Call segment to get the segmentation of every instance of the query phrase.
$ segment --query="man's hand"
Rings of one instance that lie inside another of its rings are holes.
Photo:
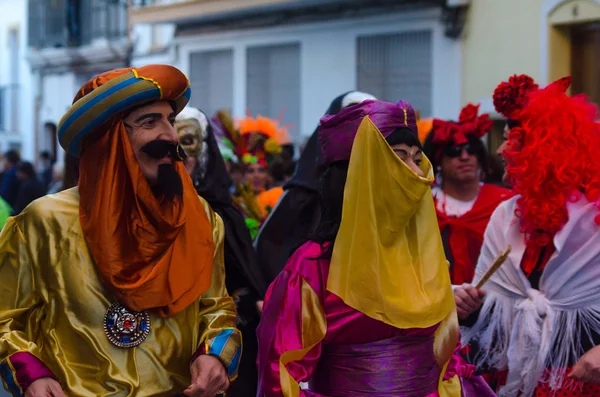
[[[256,303],[257,310],[259,314],[262,314],[263,311],[264,301],[262,300],[258,301]]]
[[[226,391],[229,386],[229,380],[225,369],[222,363],[215,357],[208,355],[201,355],[193,361],[190,368],[192,379],[192,383],[184,392],[185,396],[196,397],[215,397],[218,393]]]
[[[24,395],[26,397],[66,397],[59,383],[55,380],[51,378],[41,378],[36,380],[32,383],[27,388]]]
[[[596,346],[584,354],[578,361],[568,376],[570,378],[576,379],[586,383],[600,384],[600,346]]]
[[[463,284],[463,285],[454,289],[454,295],[459,319],[463,320],[481,307],[485,293],[481,290],[469,284]]]

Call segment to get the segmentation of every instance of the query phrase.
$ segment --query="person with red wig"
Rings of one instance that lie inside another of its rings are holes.
[[[425,143],[425,152],[438,173],[440,183],[432,188],[436,207],[436,212],[446,256],[450,266],[451,281],[455,285],[472,282],[475,267],[483,241],[483,235],[492,213],[500,203],[512,196],[511,191],[502,187],[482,183],[482,177],[486,174],[489,155],[482,141],[482,137],[491,129],[493,123],[487,114],[478,116],[479,105],[469,104],[462,109],[457,122],[434,119],[433,128]]]
[[[598,109],[582,96],[566,96],[571,78],[561,79],[540,90],[527,76],[515,76],[497,88],[494,98],[497,110],[511,119],[506,142],[501,148],[506,164],[505,179],[509,181],[517,195],[499,206],[492,216],[485,233],[484,242],[475,273],[474,284],[480,281],[500,254],[510,247],[508,258],[484,285],[485,294],[472,286],[455,288],[455,298],[460,318],[465,319],[470,315],[470,326],[463,329],[463,341],[474,347],[471,357],[476,365],[505,372],[505,379],[498,387],[499,396],[581,396],[600,395],[600,288],[600,163],[597,159],[600,148],[600,129],[596,121]]]

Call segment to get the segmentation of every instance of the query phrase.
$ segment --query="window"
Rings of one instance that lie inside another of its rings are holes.
[[[28,0],[29,40],[29,46],[35,48],[74,47],[89,44],[95,40],[104,38],[112,40],[126,37],[127,31],[127,0]]]
[[[8,88],[10,115],[10,130],[17,133],[19,130],[18,120],[20,104],[19,103],[19,63],[20,59],[19,48],[19,28],[10,28],[8,35],[9,39],[8,41],[10,65],[9,68],[9,72],[10,80]]]
[[[300,44],[293,44],[253,47],[247,49],[247,108],[254,115],[261,115],[278,119],[282,116],[282,124],[290,126],[289,132],[295,142],[300,138]]]
[[[417,31],[392,34],[359,37],[357,44],[357,85],[359,90],[375,95],[379,99],[394,102],[401,100],[409,102],[424,117],[432,116],[432,40],[430,31]]]
[[[218,111],[222,109],[231,109],[233,104],[233,54],[232,50],[220,50],[216,51],[199,52],[190,54],[190,81],[192,89],[191,105],[200,109],[210,118]]]

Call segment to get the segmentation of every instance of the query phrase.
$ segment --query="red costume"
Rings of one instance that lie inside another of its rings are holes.
[[[446,252],[447,257],[452,260],[450,264],[452,284],[458,285],[472,281],[478,257],[482,246],[484,233],[491,215],[499,204],[514,195],[510,190],[490,184],[483,184],[471,210],[459,217],[447,215],[445,211],[441,210],[436,199],[436,209],[438,222],[446,250],[451,252]]]
[[[450,263],[451,280],[454,285],[458,285],[472,281],[477,261],[483,241],[484,232],[491,215],[499,204],[512,196],[512,192],[504,188],[488,184],[482,184],[479,192],[470,209],[463,213],[457,214],[446,210],[445,201],[447,197],[443,192],[434,190],[434,198],[436,202],[437,216],[447,258]],[[458,122],[454,122],[435,119],[433,123],[433,133],[432,142],[436,146],[435,155],[437,164],[443,155],[444,148],[453,145],[459,146],[469,143],[469,139],[481,139],[490,130],[492,123],[487,114],[477,116],[479,105],[468,104],[461,112]]]

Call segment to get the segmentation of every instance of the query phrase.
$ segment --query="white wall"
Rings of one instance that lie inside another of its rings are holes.
[[[58,125],[62,117],[69,108],[81,84],[76,81],[76,75],[71,72],[56,74],[50,74],[43,76],[41,86],[40,129],[40,135],[38,145],[38,151],[50,150],[52,146],[51,138],[44,133],[43,126],[44,122],[52,122]],[[57,159],[60,163],[64,158],[64,152],[61,147],[57,144],[58,154]]]
[[[304,136],[312,132],[333,98],[347,91],[356,89],[356,40],[358,36],[369,34],[379,34],[428,29],[432,31],[433,43],[433,117],[456,118],[460,111],[461,97],[461,42],[445,38],[438,10],[427,10],[351,19],[252,30],[205,34],[195,36],[176,38],[170,52],[161,54],[160,61],[179,67],[189,76],[189,55],[193,52],[223,49],[234,49],[233,80],[234,92],[233,117],[243,117],[246,112],[246,50],[247,46],[279,44],[299,42],[301,46],[301,94],[300,125],[296,127]],[[144,50],[138,51],[134,63],[140,65],[152,57],[140,57]]]
[[[17,108],[18,108],[18,119],[15,130],[7,131],[0,131],[0,151],[4,152],[7,148],[9,142],[21,142],[21,153],[23,158],[31,161],[37,159],[34,150],[35,129],[34,122],[34,101],[31,94],[32,90],[32,76],[28,63],[25,58],[27,41],[27,0],[0,0],[0,85],[18,84],[19,88]],[[8,43],[10,29],[18,28],[19,55],[18,68],[18,81],[11,81],[10,70],[11,60]]]

